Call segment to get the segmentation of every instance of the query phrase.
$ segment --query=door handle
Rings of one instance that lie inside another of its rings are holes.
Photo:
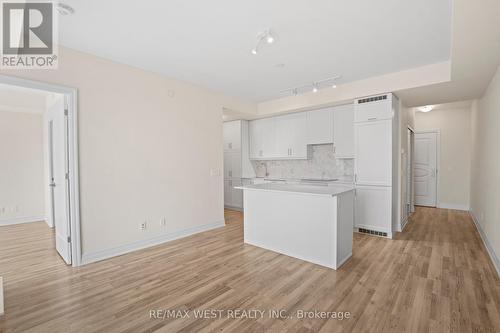
[[[51,187],[56,187],[56,186],[55,182],[52,182],[48,185]]]

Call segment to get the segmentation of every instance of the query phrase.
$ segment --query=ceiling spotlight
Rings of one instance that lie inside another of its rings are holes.
[[[430,105],[425,105],[427,106],[423,106],[419,108],[419,111],[424,112],[429,112],[433,110],[434,106]]]
[[[255,55],[258,53],[257,48],[255,48],[251,50],[251,53]]]
[[[268,44],[272,44],[275,40],[273,36],[269,33],[271,32],[267,32],[266,41]]]
[[[334,84],[332,86],[333,89],[337,88],[337,86],[338,85]]]
[[[314,83],[313,86],[312,92],[314,93],[318,92],[318,87],[316,83]]]

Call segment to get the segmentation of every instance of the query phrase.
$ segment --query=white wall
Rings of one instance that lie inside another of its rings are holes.
[[[152,240],[223,223],[222,134],[222,109],[246,110],[253,107],[235,99],[159,75],[65,48],[59,48],[59,69],[47,71],[8,71],[1,74],[18,76],[78,88],[81,228],[83,257],[94,258],[103,257],[102,250],[111,255],[117,249],[130,249],[145,245]],[[146,221],[148,226],[145,231],[139,231],[139,224]],[[168,227],[162,227],[160,221],[165,216]],[[218,170],[219,174],[211,175],[211,170]]]
[[[446,107],[446,105],[442,105],[437,109],[426,113],[420,112],[416,112],[415,119],[415,129],[418,131],[425,130],[440,129],[440,169],[438,172],[438,207],[469,210],[471,143],[470,106],[457,108],[458,107]]]
[[[472,154],[471,177],[471,211],[477,223],[482,236],[495,263],[498,271],[500,267],[500,262],[498,258],[500,254],[500,143],[500,67],[483,97],[473,107],[471,120],[472,126]]]
[[[0,225],[16,223],[40,221],[45,218],[44,199],[44,189],[43,140],[42,115],[26,113],[0,111],[0,154],[1,158],[0,169]]]

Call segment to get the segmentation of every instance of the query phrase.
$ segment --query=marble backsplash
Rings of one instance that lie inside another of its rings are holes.
[[[308,160],[283,160],[261,161],[252,161],[257,177],[284,178],[285,179],[302,179],[306,178],[321,179],[330,179],[334,178],[345,179],[353,178],[354,168],[354,159],[336,159],[333,150],[333,144],[326,144],[324,145],[313,145],[309,147],[310,153]]]

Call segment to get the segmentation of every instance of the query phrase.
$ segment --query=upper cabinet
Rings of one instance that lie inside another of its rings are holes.
[[[362,98],[355,101],[355,123],[361,122],[381,120],[388,119],[392,119],[393,115],[392,108],[392,100],[388,94],[383,95],[372,97]]]
[[[307,118],[307,144],[326,144],[334,142],[334,131],[333,108],[325,108],[306,112]]]
[[[307,118],[306,113],[295,113],[292,114],[281,116],[275,118],[275,124],[276,132],[275,136],[276,140],[275,149],[276,158],[307,159]]]
[[[224,151],[237,150],[241,149],[241,121],[232,121],[223,123],[223,135]]]
[[[266,118],[250,121],[249,126],[250,148],[250,159],[269,159],[275,157],[275,118]]]
[[[354,158],[355,153],[354,150],[354,105],[350,104],[333,108],[333,139],[335,156],[338,158]]]

